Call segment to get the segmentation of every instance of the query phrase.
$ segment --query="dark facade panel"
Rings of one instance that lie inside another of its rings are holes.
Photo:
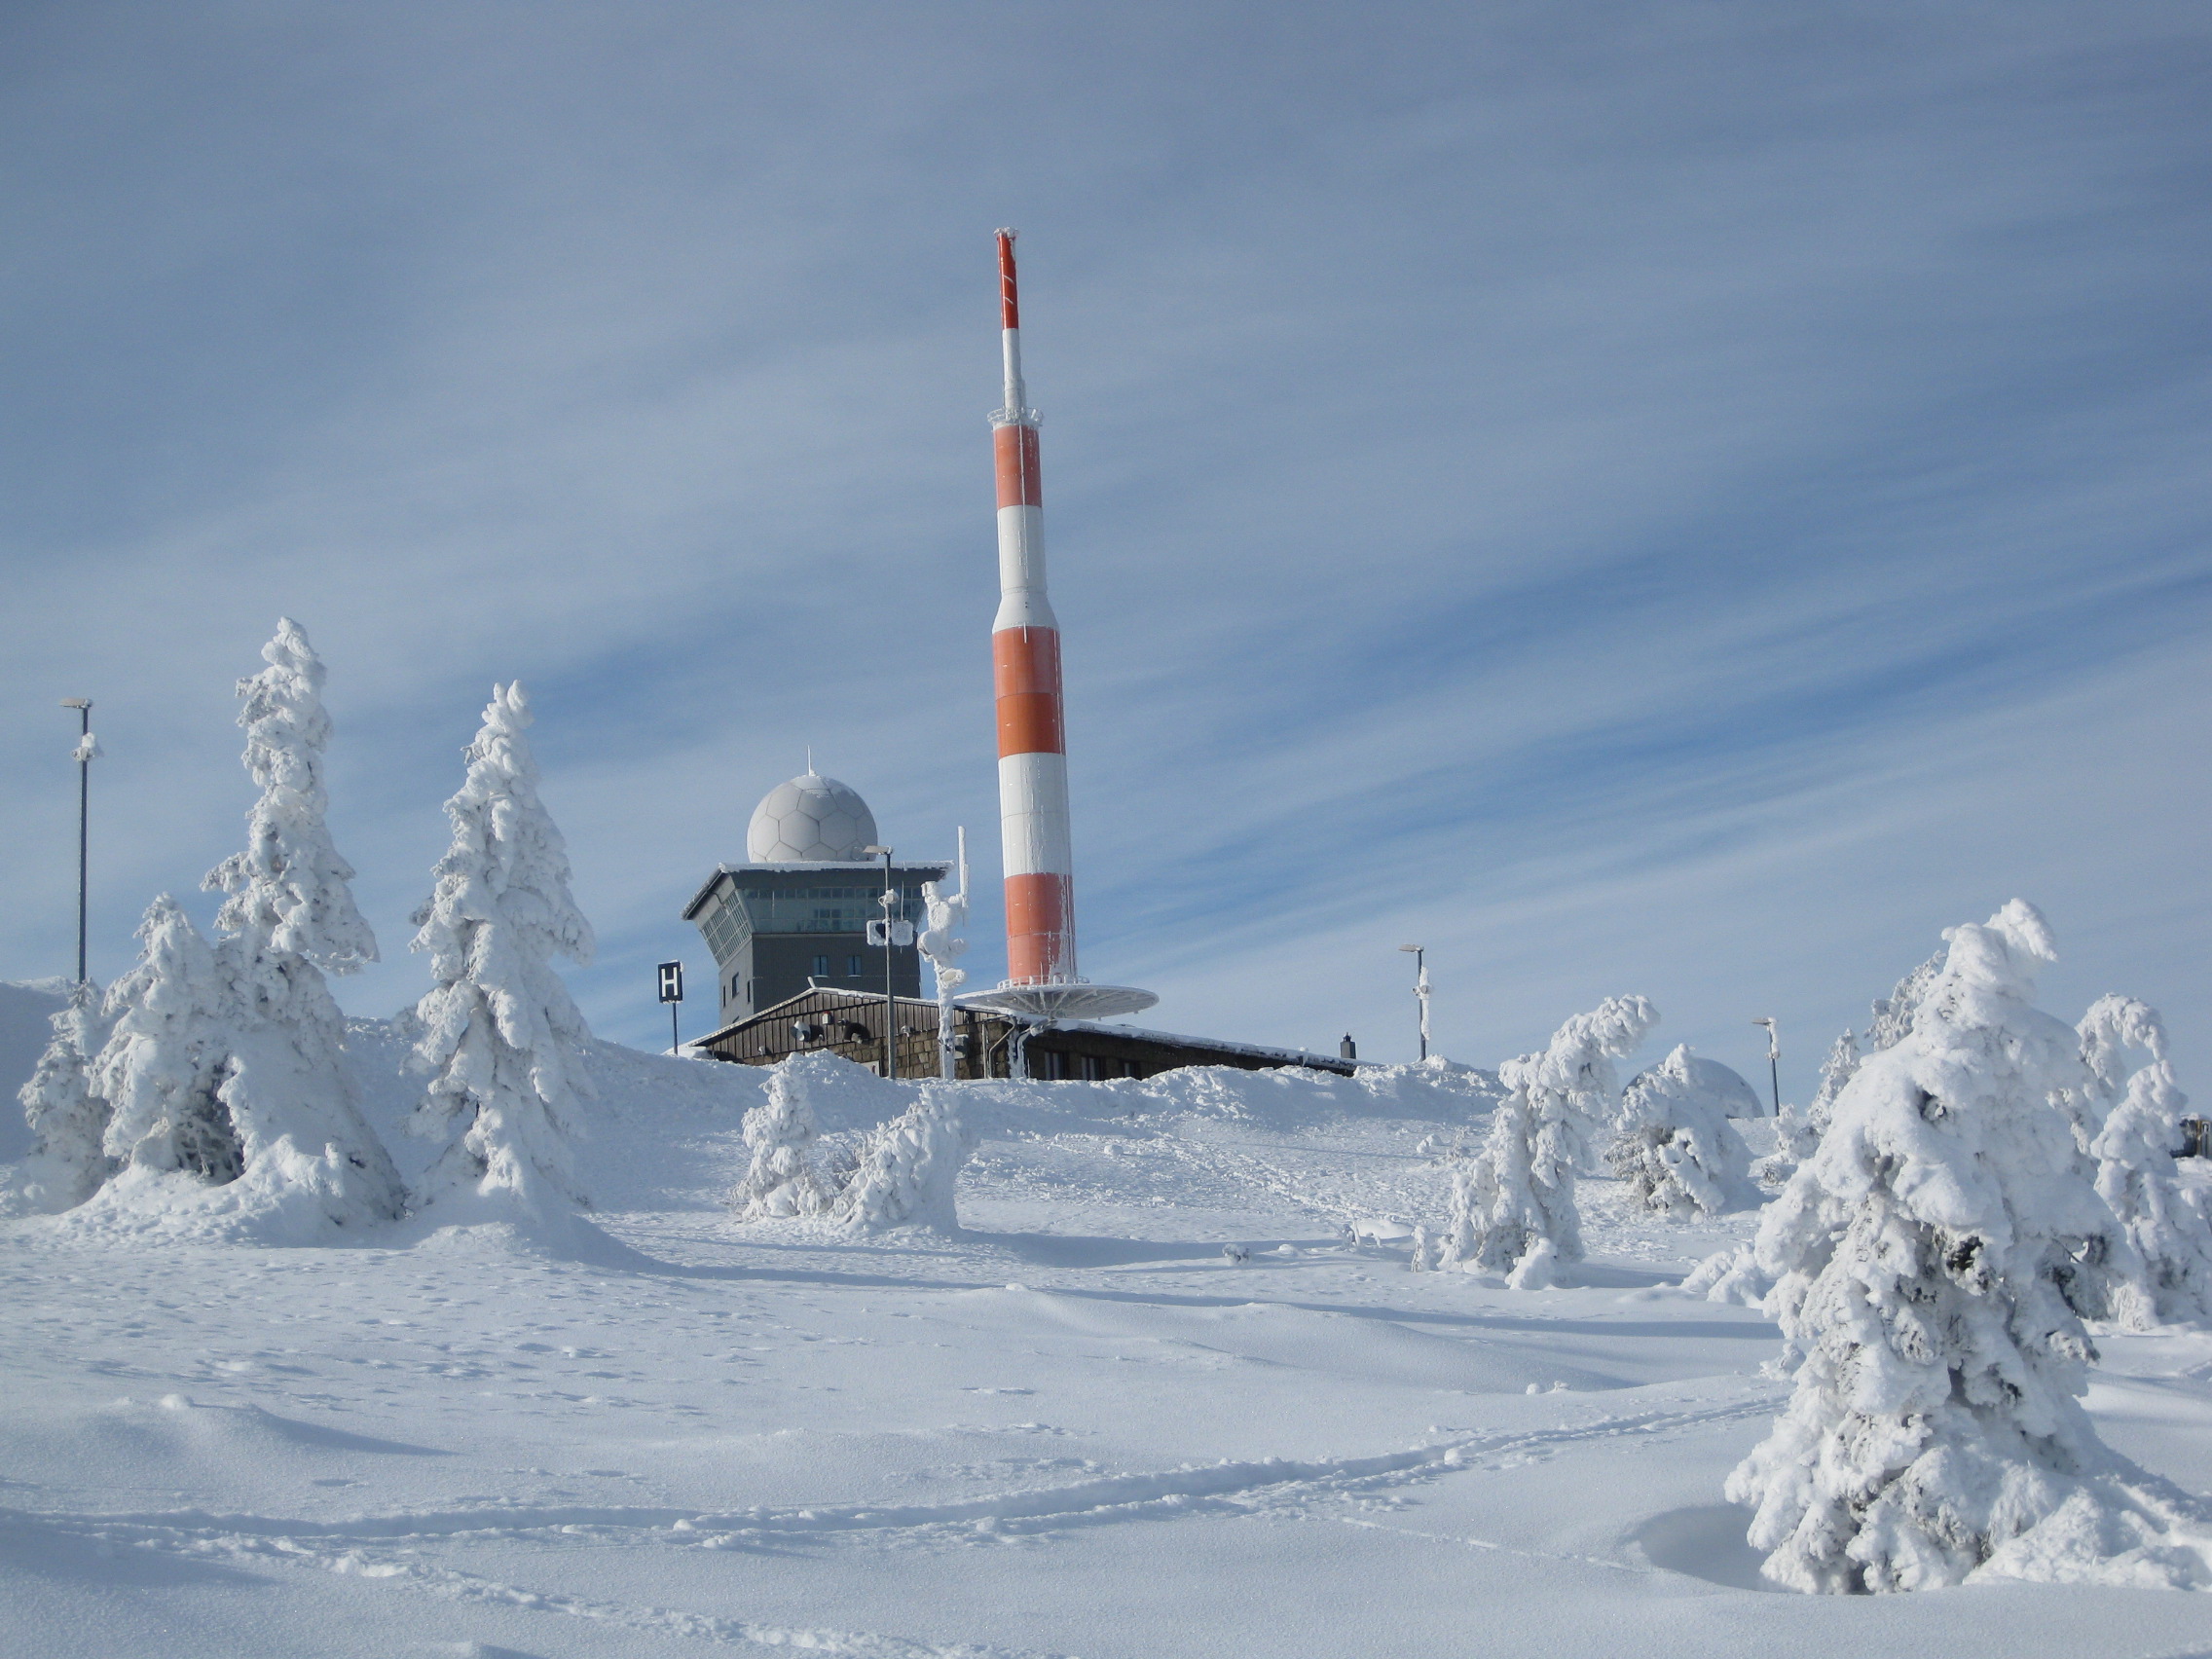
[[[722,866],[683,912],[699,928],[717,962],[718,1009],[725,1024],[776,1006],[816,982],[881,992],[884,978],[884,947],[866,944],[864,925],[883,914],[878,899],[884,882],[880,866],[845,865]],[[946,874],[948,866],[933,864],[893,865],[891,878],[902,899],[894,916],[921,926],[925,920],[920,887]],[[893,947],[893,988],[902,995],[918,996],[921,978],[919,951],[912,944]]]
[[[1354,1064],[1332,1056],[1293,1053],[1096,1026],[1032,1029],[1026,1045],[1027,1075],[1042,1080],[1108,1081],[1120,1077],[1145,1078],[1184,1066],[1208,1065],[1256,1070],[1300,1065],[1349,1076]],[[770,1066],[793,1054],[828,1051],[881,1072],[884,998],[820,986],[713,1033],[698,1046],[716,1058]],[[960,1079],[1010,1076],[1009,1051],[1017,1026],[1002,1016],[962,1009],[956,1013]],[[897,1004],[897,1075],[903,1078],[939,1076],[937,1004],[902,995]]]

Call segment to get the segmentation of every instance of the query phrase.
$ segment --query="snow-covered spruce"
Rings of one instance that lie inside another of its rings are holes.
[[[764,1105],[749,1110],[743,1118],[743,1136],[752,1155],[749,1168],[730,1194],[729,1201],[743,1221],[820,1215],[830,1208],[837,1191],[825,1171],[819,1148],[820,1133],[816,1113],[808,1095],[808,1083],[818,1061],[831,1056],[802,1055],[788,1060],[771,1072]]]
[[[326,671],[297,623],[285,617],[262,651],[267,667],[237,684],[247,739],[242,761],[262,793],[248,815],[247,845],[208,873],[203,886],[224,892],[214,954],[228,1024],[229,1054],[221,1090],[248,1174],[274,1198],[287,1187],[308,1193],[334,1226],[391,1218],[402,1210],[401,1183],[384,1147],[364,1122],[343,1052],[344,1020],[322,976],[355,973],[378,958],[376,941],[350,890],[353,870],[338,853],[328,832],[322,764],[332,729],[320,697]]]
[[[874,1131],[862,1151],[859,1168],[835,1200],[834,1213],[852,1232],[873,1232],[902,1227],[920,1227],[946,1234],[959,1232],[954,1196],[958,1173],[976,1148],[978,1138],[960,1119],[953,1090],[925,1085],[916,1103],[905,1113]]]
[[[1642,996],[1611,997],[1595,1010],[1569,1018],[1554,1035],[1546,1051],[1505,1062],[1497,1074],[1506,1093],[1494,1110],[1485,1143],[1471,1163],[1454,1175],[1452,1211],[1438,1265],[1506,1273],[1515,1288],[1540,1288],[1549,1283],[1558,1265],[1582,1258],[1575,1192],[1576,1172],[1589,1157],[1591,1137],[1614,1113],[1618,1085],[1613,1061],[1631,1052],[1660,1016]]]
[[[1720,1214],[1731,1209],[1755,1206],[1758,1198],[1749,1179],[1750,1150],[1729,1120],[1731,1106],[1741,1111],[1750,1091],[1736,1074],[1678,1046],[1658,1065],[1637,1075],[1624,1090],[1616,1133],[1607,1153],[1608,1164],[1625,1185],[1632,1201],[1649,1212],[1682,1220]]]
[[[89,1088],[109,1106],[101,1146],[111,1167],[166,1175],[183,1171],[214,1185],[235,1180],[244,1167],[237,1127],[219,1092],[229,1061],[229,1009],[212,949],[172,896],[163,893],[152,902],[136,934],[142,952],[134,968],[109,987],[101,1012],[108,1034],[89,1072]]]
[[[51,1016],[52,1038],[18,1095],[33,1138],[33,1150],[13,1181],[9,1206],[49,1213],[68,1209],[90,1198],[113,1169],[102,1146],[111,1107],[92,1087],[89,1072],[108,1034],[98,995],[89,983],[71,986],[68,1003]]]
[[[2212,1226],[2182,1190],[2172,1152],[2187,1100],[2173,1078],[2166,1035],[2158,1013],[2134,999],[2109,994],[2092,1006],[2077,1028],[2089,1082],[2068,1097],[2079,1144],[2097,1161],[2096,1188],[2118,1218],[2134,1249],[2128,1264],[2135,1275],[2115,1293],[2110,1313],[2121,1324],[2140,1329],[2162,1323],[2212,1321]]]
[[[2100,1275],[2128,1249],[2052,1096],[2083,1072],[2074,1030],[2031,1006],[2036,972],[2055,954],[2042,915],[2015,899],[1985,925],[1950,929],[1943,968],[1921,987],[1904,1038],[1868,1057],[1837,1097],[1829,1132],[1763,1216],[1756,1265],[1778,1280],[1766,1307],[1782,1323],[1795,1392],[1768,1437],[1728,1478],[1728,1498],[1756,1508],[1750,1534],[1774,1581],[1805,1592],[1898,1591],[1951,1585],[1974,1577],[2212,1586],[2212,1529],[2194,1501],[2125,1463],[2099,1443],[2078,1400],[2092,1352],[2081,1317],[2106,1295]]]
[[[592,930],[571,900],[566,844],[538,797],[537,771],[525,732],[533,718],[520,682],[496,687],[468,757],[466,782],[445,804],[454,834],[435,869],[435,892],[412,918],[419,928],[410,948],[428,953],[435,984],[414,1011],[421,1027],[413,1063],[431,1079],[409,1125],[413,1132],[448,1140],[416,1198],[425,1212],[449,1221],[539,1216],[588,1199],[573,1171],[571,1141],[578,1131],[579,1103],[593,1092],[581,1060],[589,1030],[552,964],[557,954],[587,965],[595,948]]]
[[[1677,1288],[1688,1296],[1714,1302],[1760,1308],[1772,1288],[1772,1279],[1759,1269],[1755,1249],[1749,1245],[1735,1245],[1714,1253],[1699,1264]]]

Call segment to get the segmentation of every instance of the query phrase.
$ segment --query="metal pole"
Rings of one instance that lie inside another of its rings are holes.
[[[880,902],[884,914],[885,984],[884,1078],[896,1078],[896,1006],[894,980],[895,949],[893,928],[895,898],[892,882],[892,850],[886,847],[883,851],[884,891]]]
[[[1753,1024],[1764,1028],[1769,1038],[1770,1082],[1772,1089],[1774,1115],[1779,1119],[1779,1046],[1777,1021],[1772,1016],[1763,1016],[1752,1020]]]
[[[680,1057],[680,1027],[679,1023],[680,1004],[673,1002],[670,1004],[672,1026],[672,1043],[671,1053],[672,1057]]]
[[[90,699],[67,699],[60,706],[77,709],[81,718],[81,736],[76,755],[80,767],[80,818],[77,923],[77,982],[81,988],[88,982],[89,777],[92,747],[90,740],[90,710],[92,705]]]
[[[1425,948],[1416,943],[1399,946],[1400,953],[1410,953],[1416,955],[1417,973],[1415,991],[1419,1015],[1419,1058],[1423,1063],[1428,1056],[1429,1037],[1429,988],[1425,974]]]

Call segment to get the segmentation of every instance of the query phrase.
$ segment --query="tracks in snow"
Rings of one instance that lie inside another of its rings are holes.
[[[74,1515],[18,1513],[22,1521],[102,1542],[203,1555],[211,1552],[292,1556],[378,1575],[366,1550],[477,1538],[589,1539],[599,1545],[783,1550],[846,1541],[941,1543],[1207,1515],[1296,1515],[1319,1504],[1372,1497],[1456,1474],[1520,1463],[1574,1445],[1715,1426],[1768,1414],[1775,1402],[1763,1397],[1700,1410],[1661,1411],[1604,1418],[1585,1424],[1463,1438],[1368,1456],[1316,1460],[1246,1460],[1108,1476],[938,1504],[851,1504],[703,1511],[696,1508],[498,1505],[322,1522],[188,1511]]]

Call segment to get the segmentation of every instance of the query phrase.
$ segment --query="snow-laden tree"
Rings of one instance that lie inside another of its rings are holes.
[[[2212,1227],[2182,1188],[2172,1152],[2187,1100],[2173,1078],[2164,1027],[2157,1013],[2135,999],[2108,994],[2093,1005],[2077,1027],[2088,1081],[2065,1096],[2079,1143],[2097,1161],[2096,1188],[2117,1216],[2133,1247],[2134,1278],[2117,1292],[2110,1312],[2119,1322],[2139,1329],[2161,1323],[2212,1321]]]
[[[68,1004],[50,1016],[53,1035],[18,1095],[33,1138],[33,1150],[15,1181],[15,1200],[32,1209],[51,1212],[68,1209],[90,1198],[113,1169],[102,1145],[111,1110],[108,1102],[91,1087],[91,1066],[106,1041],[107,1027],[95,990],[88,983],[71,986]]]
[[[1758,1202],[1749,1178],[1749,1149],[1729,1119],[1729,1106],[1740,1105],[1741,1080],[1679,1045],[1658,1065],[1637,1075],[1624,1090],[1615,1135],[1607,1153],[1608,1163],[1627,1188],[1633,1201],[1649,1212],[1683,1220],[1715,1215]]]
[[[911,1109],[872,1133],[861,1153],[859,1168],[835,1200],[834,1214],[856,1233],[917,1226],[947,1234],[959,1232],[955,1203],[956,1177],[978,1142],[960,1118],[953,1090],[926,1086]]]
[[[1545,1051],[1506,1061],[1497,1074],[1505,1094],[1494,1109],[1485,1144],[1470,1164],[1455,1172],[1452,1211],[1439,1265],[1507,1273],[1515,1288],[1540,1288],[1550,1282],[1557,1265],[1579,1260],[1582,1254],[1575,1192],[1576,1173],[1590,1156],[1592,1138],[1614,1115],[1619,1086],[1613,1061],[1633,1051],[1659,1015],[1642,996],[1609,998],[1596,1010],[1570,1017],[1555,1034]]]
[[[1756,1265],[1778,1281],[1766,1308],[1780,1319],[1796,1389],[1770,1435],[1728,1478],[1727,1496],[1756,1509],[1750,1535],[1773,1580],[1805,1591],[1894,1591],[1955,1584],[1972,1575],[2178,1584],[2212,1583],[2212,1535],[2191,1517],[2190,1500],[2121,1462],[2099,1443],[2078,1399],[2092,1351],[2082,1317],[2108,1294],[2102,1277],[2128,1249],[2052,1096],[2083,1073],[2074,1030],[2031,1006],[2036,973],[2055,955],[2043,916],[2015,899],[1985,925],[1951,928],[1943,966],[1921,986],[1903,1038],[1867,1057],[1836,1098],[1830,1130],[1762,1218]]]
[[[1835,1040],[1821,1068],[1820,1085],[1811,1105],[1801,1113],[1787,1103],[1780,1110],[1777,1125],[1777,1150],[1754,1165],[1753,1175],[1763,1186],[1778,1187],[1788,1180],[1801,1161],[1812,1155],[1831,1119],[1834,1100],[1859,1067],[1862,1053],[1862,1039],[1848,1028]],[[1894,1046],[1911,1031],[1913,1012],[1923,991],[1940,970],[1944,957],[1940,951],[1900,979],[1888,996],[1872,1001],[1870,1025],[1864,1039],[1864,1051],[1879,1051]]]
[[[377,944],[350,891],[353,870],[337,852],[327,827],[322,756],[332,733],[320,693],[327,673],[297,623],[286,617],[261,652],[268,667],[239,682],[240,723],[248,733],[242,762],[262,792],[248,815],[247,846],[210,871],[203,885],[227,894],[215,919],[222,936],[213,949],[227,1006],[230,1051],[222,1091],[243,1161],[258,1186],[311,1191],[333,1224],[392,1218],[402,1210],[401,1184],[387,1154],[364,1121],[343,1051],[344,1023],[323,973],[351,974],[377,959]]]
[[[820,1132],[816,1113],[796,1069],[788,1061],[771,1072],[764,1104],[745,1113],[742,1135],[753,1156],[747,1171],[730,1194],[729,1201],[744,1220],[813,1216],[829,1210],[837,1193],[824,1169],[819,1149]]]
[[[448,1140],[418,1195],[422,1207],[438,1216],[536,1214],[588,1199],[574,1173],[571,1142],[579,1130],[580,1102],[593,1094],[582,1054],[590,1033],[552,964],[557,955],[587,965],[594,951],[593,932],[571,899],[566,844],[539,798],[537,769],[525,733],[533,719],[518,682],[496,688],[468,756],[465,784],[445,803],[453,839],[434,870],[434,894],[412,917],[419,929],[410,948],[429,955],[435,986],[416,1007],[420,1029],[413,1064],[432,1079],[410,1124],[414,1132]]]
[[[230,1109],[220,1096],[231,1051],[230,998],[212,950],[173,897],[164,893],[151,903],[138,931],[142,954],[133,969],[110,986],[101,1011],[109,1032],[90,1071],[89,1088],[109,1105],[101,1148],[111,1163],[164,1174],[183,1170],[209,1184],[233,1182],[243,1170],[244,1157]]]

